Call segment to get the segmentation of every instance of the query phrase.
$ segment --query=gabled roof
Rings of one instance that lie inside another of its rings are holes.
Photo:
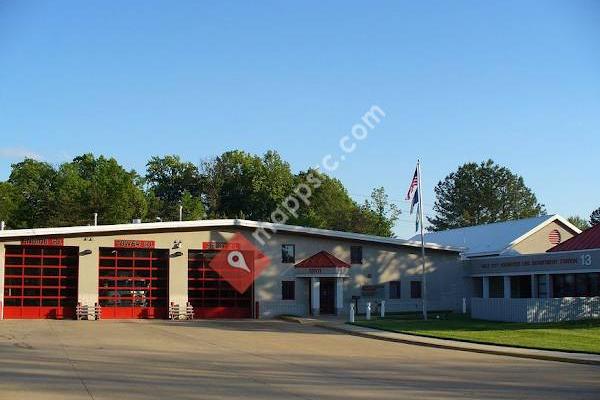
[[[7,240],[17,240],[23,238],[39,236],[68,236],[87,235],[148,233],[154,231],[203,230],[214,228],[234,228],[265,229],[267,233],[282,232],[339,239],[352,240],[397,246],[420,247],[420,241],[415,241],[346,232],[289,225],[238,219],[216,219],[208,220],[124,224],[110,225],[86,226],[9,230],[0,231],[0,241]],[[464,249],[430,243],[425,246],[430,249],[448,251],[459,253]]]
[[[334,256],[326,251],[320,251],[312,256],[296,264],[295,267],[300,268],[349,268],[352,266],[345,262]]]
[[[466,257],[471,257],[506,254],[515,245],[525,239],[552,222],[558,221],[577,234],[581,232],[580,230],[560,215],[545,215],[541,216],[529,218],[474,226],[437,232],[425,233],[425,241],[453,247],[463,247],[467,249],[463,254]],[[416,240],[420,239],[420,235],[416,235],[410,240]]]
[[[598,224],[569,239],[564,242],[559,244],[552,248],[547,251],[549,252],[572,251],[579,250],[600,249],[600,224]]]

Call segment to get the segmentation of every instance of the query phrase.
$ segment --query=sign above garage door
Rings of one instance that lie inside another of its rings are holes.
[[[21,245],[24,246],[64,246],[64,238],[29,238],[21,240]]]
[[[123,248],[146,249],[151,249],[155,248],[155,240],[141,240],[119,239],[114,240],[114,248]]]

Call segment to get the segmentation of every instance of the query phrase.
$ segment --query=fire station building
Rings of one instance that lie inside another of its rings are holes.
[[[583,232],[559,215],[545,215],[537,217],[462,228],[426,234],[426,240],[451,246],[462,245],[465,249],[462,254],[464,272],[468,283],[466,294],[470,299],[469,303],[471,318],[517,322],[549,322],[581,319],[600,318],[600,224]]]
[[[352,303],[360,313],[365,313],[367,302],[376,305],[385,300],[386,312],[421,311],[423,298],[420,236],[406,240],[296,226],[230,219],[180,222],[142,223],[0,231],[0,318],[7,318],[221,318],[271,318],[281,315],[313,316],[346,313]],[[473,318],[510,321],[539,322],[600,317],[600,226],[582,232],[557,214],[425,234],[428,310],[469,312]]]
[[[303,315],[338,314],[346,311],[353,301],[363,313],[366,302],[385,300],[387,311],[420,311],[422,296],[420,242],[302,227],[231,219],[176,222],[165,222],[0,231],[0,296],[2,318],[74,318],[81,309],[95,310],[97,318],[168,318],[174,309],[193,314],[197,318],[270,318],[285,314]],[[427,298],[430,309],[460,311],[466,283],[458,246],[427,244]]]

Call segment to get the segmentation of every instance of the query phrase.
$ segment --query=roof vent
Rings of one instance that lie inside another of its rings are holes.
[[[555,229],[550,232],[548,237],[549,241],[552,245],[557,245],[561,243],[561,235],[559,230]]]
[[[132,223],[135,224],[141,224],[141,222],[142,222],[140,218],[136,218],[132,220]]]

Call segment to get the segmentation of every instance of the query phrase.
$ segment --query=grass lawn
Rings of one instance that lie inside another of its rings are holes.
[[[485,343],[532,348],[594,353],[600,354],[600,320],[590,320],[556,323],[531,324],[523,323],[512,323],[476,320],[460,315],[443,315],[441,319],[435,319],[435,314],[431,314],[433,318],[427,321],[390,316],[383,319],[377,318],[370,321],[362,320],[357,320],[355,324],[390,331],[433,337],[462,340],[481,343]]]

